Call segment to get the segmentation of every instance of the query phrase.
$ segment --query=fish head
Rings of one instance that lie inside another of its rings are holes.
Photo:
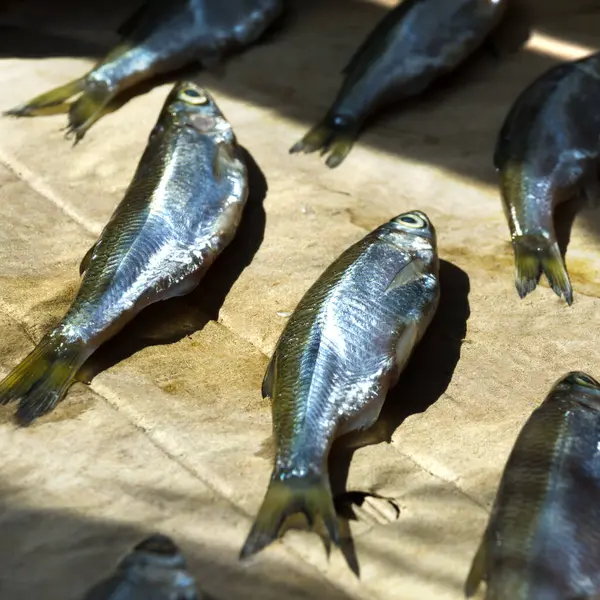
[[[167,555],[172,556],[179,553],[179,551],[172,539],[167,536],[160,534],[152,534],[140,542],[134,547],[134,551],[140,551],[163,555]]]
[[[191,81],[184,81],[175,85],[165,102],[166,114],[172,126],[191,127],[203,134],[232,134],[232,128],[217,105],[211,94],[203,87]]]
[[[154,565],[158,567],[170,569],[182,569],[186,568],[186,562],[179,549],[172,539],[162,534],[153,534],[139,542],[125,558],[122,563],[122,567],[127,567],[145,565]]]
[[[407,248],[413,247],[417,250],[429,250],[435,252],[437,248],[437,241],[435,228],[426,214],[418,210],[414,210],[398,215],[380,227],[379,231],[381,236],[393,244]]]
[[[570,398],[595,410],[600,411],[600,383],[588,374],[580,371],[573,371],[568,373],[558,380],[554,386],[549,398],[555,397],[560,398],[568,395]]]

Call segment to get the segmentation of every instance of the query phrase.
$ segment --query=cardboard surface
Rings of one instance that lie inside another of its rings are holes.
[[[457,600],[484,526],[502,468],[519,429],[559,376],[573,368],[599,375],[600,354],[594,329],[600,317],[599,211],[586,208],[576,216],[567,255],[576,301],[569,309],[545,285],[520,302],[513,285],[513,259],[491,160],[495,137],[509,107],[524,86],[561,58],[579,57],[595,47],[600,18],[594,2],[530,1],[517,7],[535,23],[535,33],[520,51],[504,51],[499,59],[484,53],[437,90],[388,114],[368,128],[343,166],[330,172],[317,156],[290,156],[287,149],[321,116],[338,88],[340,70],[386,7],[356,0],[292,2],[291,17],[279,32],[229,63],[223,75],[201,75],[253,159],[251,199],[238,237],[192,295],[150,308],[98,355],[90,388],[77,383],[57,410],[27,430],[16,430],[10,420],[14,407],[0,409],[0,598],[14,600],[73,600],[113,568],[119,556],[145,534],[158,529],[181,544],[201,588],[217,599],[285,598]],[[339,452],[331,466],[335,490],[377,494],[393,501],[367,497],[350,526],[362,577],[355,579],[336,550],[328,561],[318,536],[294,531],[246,564],[236,558],[266,489],[271,467],[267,450],[271,427],[270,409],[259,390],[267,361],[289,312],[323,269],[349,245],[395,214],[415,208],[427,211],[437,228],[442,269],[442,300],[438,314],[400,383],[390,394],[379,424],[354,452]],[[79,262],[124,194],[171,83],[141,94],[96,124],[75,149],[63,139],[64,116],[0,121],[0,375],[5,375],[64,313],[77,288]],[[136,2],[77,3],[25,0],[6,3],[0,17],[0,110],[80,75],[115,42],[113,31]],[[499,40],[499,48],[512,47],[517,27]]]

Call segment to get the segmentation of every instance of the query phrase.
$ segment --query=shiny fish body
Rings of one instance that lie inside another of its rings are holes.
[[[404,0],[384,17],[363,43],[343,72],[345,78],[337,97],[323,120],[290,149],[290,153],[320,151],[330,154],[325,163],[330,167],[336,167],[346,158],[365,119],[377,109],[397,101],[420,94],[442,75],[452,71],[477,49],[499,22],[505,9],[508,0]]]
[[[170,72],[195,62],[207,65],[219,60],[229,51],[246,46],[256,41],[273,21],[282,13],[282,0],[156,0],[146,0],[145,4],[118,30],[123,39],[108,55],[83,77],[35,98],[23,105],[14,108],[5,113],[14,116],[33,116],[46,113],[54,106],[54,112],[69,112],[69,132],[77,142],[101,115],[112,99],[127,89],[154,76]],[[70,105],[66,102],[80,92],[82,96]]]
[[[340,540],[327,471],[327,457],[334,438],[344,433],[369,427],[377,418],[389,388],[396,383],[415,346],[427,328],[436,310],[439,297],[438,262],[435,231],[426,215],[416,210],[399,216],[377,229],[343,253],[323,274],[303,297],[288,322],[277,344],[263,384],[263,396],[271,398],[276,455],[271,482],[259,514],[242,551],[242,557],[258,552],[275,539],[286,517],[304,511],[311,525],[318,516],[324,522],[328,537],[339,546]]]
[[[487,527],[466,584],[466,596],[473,595],[483,579],[487,581],[486,600],[597,600],[600,596],[600,436],[600,384],[584,373],[571,372],[557,382],[541,406],[533,412],[520,433],[506,465]]]
[[[232,129],[208,93],[193,83],[185,82],[175,86],[167,99],[130,186],[96,243],[82,261],[81,269],[84,274],[77,296],[60,324],[43,339],[38,346],[0,385],[0,404],[20,399],[17,417],[22,424],[27,424],[54,407],[66,392],[78,369],[89,356],[144,308],[155,302],[188,293],[197,285],[207,269],[235,235],[248,194],[247,173]]]
[[[85,594],[83,600],[202,600],[203,596],[199,593],[194,579],[187,569],[186,561],[173,541],[166,536],[155,534],[142,541],[119,563],[114,574],[98,583]]]
[[[516,286],[519,294],[522,298],[535,289],[543,271],[553,290],[570,305],[573,301],[571,283],[556,238],[553,221],[553,209],[559,203],[583,192],[595,200],[598,195],[598,165],[600,146],[600,114],[597,109],[600,102],[600,52],[580,60],[559,65],[546,72],[521,93],[511,109],[502,127],[496,147],[494,162],[499,173],[503,206],[508,222],[515,256]]]

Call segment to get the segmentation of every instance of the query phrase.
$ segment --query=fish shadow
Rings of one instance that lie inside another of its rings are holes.
[[[391,443],[393,434],[409,416],[424,412],[442,396],[448,387],[460,357],[461,347],[467,331],[466,327],[470,312],[468,297],[470,290],[469,277],[463,270],[441,259],[439,272],[441,293],[440,302],[434,318],[422,340],[415,350],[397,385],[389,392],[377,422],[367,430],[348,434],[337,439],[330,453],[329,468],[331,486],[341,524],[342,536],[342,550],[350,566],[358,575],[359,569],[348,521],[358,520],[353,507],[362,505],[368,497],[386,500],[400,513],[393,500],[384,498],[376,493],[347,489],[347,479],[354,452],[363,447],[384,442]]]
[[[230,290],[245,269],[251,262],[262,243],[266,224],[266,215],[263,204],[268,190],[266,179],[260,168],[246,149],[241,147],[243,157],[248,169],[249,195],[236,236],[230,244],[215,261],[197,287],[189,294],[153,304],[145,309],[117,335],[97,350],[83,366],[78,374],[78,380],[90,384],[94,377],[145,348],[150,346],[174,343],[202,329],[209,321],[218,319],[219,312]]]
[[[371,129],[377,130],[378,134],[385,136],[384,124],[389,126],[400,113],[417,113],[442,107],[453,101],[461,89],[466,87],[482,73],[489,77],[493,72],[501,67],[503,61],[518,53],[530,39],[534,24],[534,19],[529,8],[521,2],[513,2],[507,6],[505,14],[500,22],[477,49],[454,69],[438,78],[417,95],[407,97],[388,105],[383,106],[367,117],[359,134],[360,139]],[[436,145],[441,141],[434,136],[424,136],[425,144]],[[411,133],[394,128],[396,133]],[[486,180],[492,176],[488,175]]]
[[[580,197],[575,197],[558,205],[554,211],[553,219],[556,237],[563,261],[565,258],[570,239],[573,224],[579,212],[586,207],[588,201]]]
[[[94,57],[102,56],[110,47],[110,45],[88,40],[76,39],[59,33],[36,31],[34,32],[20,25],[7,24],[0,26],[0,58],[9,58],[16,56],[26,59],[39,58],[40,54],[39,48],[43,47],[48,56],[71,56]],[[31,40],[35,35],[36,43],[32,45]]]
[[[315,598],[326,598],[330,600],[351,600],[349,595],[331,585],[319,574],[267,556],[252,568],[245,568],[234,558],[236,550],[233,540],[237,534],[235,525],[225,519],[218,530],[221,535],[207,538],[172,524],[172,514],[193,523],[198,520],[198,505],[202,506],[202,518],[211,523],[223,520],[223,511],[210,493],[202,488],[193,493],[187,488],[170,487],[172,479],[161,481],[157,484],[132,483],[120,489],[120,484],[128,478],[122,473],[106,482],[107,490],[112,490],[114,498],[126,502],[124,512],[143,510],[138,519],[114,520],[102,511],[89,514],[67,508],[32,506],[22,499],[32,492],[31,488],[15,484],[5,474],[0,477],[0,506],[3,534],[0,538],[0,553],[4,562],[0,586],[2,599],[37,600],[41,599],[82,600],[93,585],[114,574],[118,563],[135,545],[152,533],[158,532],[171,537],[180,549],[187,562],[188,571],[196,581],[202,600],[223,600],[229,598],[259,598],[263,600],[309,600]],[[167,505],[171,508],[167,515],[161,508]],[[135,593],[128,594],[128,599],[139,598]],[[116,598],[113,594],[101,598]]]
[[[118,31],[123,21],[110,33],[98,31],[91,41],[60,32],[37,30],[10,21],[0,25],[0,58],[16,56],[23,58],[35,58],[40,56],[83,56],[97,60],[103,59],[123,39]],[[206,64],[194,61],[166,73],[153,76],[120,92],[102,111],[101,119],[118,111],[132,100],[140,96],[147,94],[157,87],[182,81],[194,81],[201,85],[207,84],[212,88],[216,84],[222,83],[226,76],[230,65],[245,52],[249,52],[255,47],[270,46],[290,26],[294,18],[291,11],[283,11],[268,27],[259,39],[251,43],[245,48],[233,47],[223,52],[221,58]],[[44,110],[44,115],[48,116],[65,113],[68,109],[62,104],[55,107],[49,107]],[[131,34],[128,41],[135,46],[144,41]],[[132,10],[124,20],[136,13]],[[82,68],[81,76],[86,75],[86,70]]]
[[[512,0],[503,21],[489,39],[498,59],[482,58],[478,51],[458,69],[411,101],[400,102],[380,115],[384,122],[377,126],[373,123],[363,126],[357,146],[377,148],[392,155],[438,166],[474,180],[492,183],[495,175],[489,161],[497,131],[511,104],[526,84],[558,61],[551,56],[527,47],[519,52],[519,70],[513,69],[509,55],[529,37],[530,21],[546,20],[556,37],[565,36],[563,19],[552,19],[553,11],[550,6],[560,1]],[[359,0],[288,0],[285,12],[257,42],[224,61],[224,73],[196,68],[192,75],[215,94],[239,99],[309,128],[323,115],[339,90],[342,80],[340,72],[363,41],[388,11],[388,7],[378,3]],[[12,17],[0,15],[0,22],[20,27],[20,33],[2,37],[0,28],[0,54],[5,57],[83,56],[100,59],[116,43],[115,32],[140,4],[140,0],[103,0],[102,7],[95,1],[85,3],[67,0],[51,5],[45,0],[13,0]],[[113,112],[129,100],[164,82],[181,79],[173,72],[165,80],[153,79],[119,97],[106,113]],[[290,157],[290,165],[318,159]],[[291,136],[279,152],[286,153],[295,140]],[[568,31],[568,39],[577,38],[578,31]],[[98,45],[97,51],[84,41],[89,40]],[[346,165],[339,168],[351,168],[352,154]]]

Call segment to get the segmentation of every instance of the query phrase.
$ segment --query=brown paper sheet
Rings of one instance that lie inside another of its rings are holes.
[[[238,238],[192,295],[150,309],[101,353],[90,388],[78,383],[56,411],[24,431],[9,422],[14,406],[0,410],[0,598],[14,600],[74,598],[112,569],[118,557],[145,533],[159,530],[180,543],[202,588],[217,599],[458,599],[504,464],[519,428],[556,378],[573,368],[599,375],[600,354],[594,329],[600,320],[597,210],[586,208],[575,217],[567,258],[576,294],[573,308],[562,304],[544,284],[522,302],[513,287],[512,255],[491,162],[494,140],[508,107],[524,86],[558,60],[583,55],[597,43],[600,15],[592,1],[531,1],[524,7],[537,26],[526,48],[497,57],[485,53],[436,91],[389,114],[367,129],[345,164],[330,172],[317,156],[290,156],[287,149],[319,118],[336,92],[344,62],[386,9],[383,4],[346,0],[292,2],[293,17],[277,35],[230,62],[224,76],[202,76],[254,160],[252,198]],[[331,473],[336,490],[384,495],[394,502],[367,497],[350,526],[362,577],[355,579],[336,550],[328,561],[318,536],[294,531],[246,564],[236,560],[269,479],[270,410],[259,389],[270,353],[290,311],[317,276],[346,247],[388,218],[414,207],[426,211],[437,226],[442,267],[442,300],[438,315],[401,382],[389,398],[371,444],[336,457]],[[63,139],[64,116],[0,121],[0,375],[6,374],[65,311],[78,286],[78,264],[124,193],[170,85],[164,84],[134,98],[117,112],[100,120],[75,149]],[[98,3],[27,1],[6,3],[0,18],[0,110],[82,74],[116,40],[112,32],[137,3],[113,0]],[[513,34],[501,38],[500,48],[512,44]]]

